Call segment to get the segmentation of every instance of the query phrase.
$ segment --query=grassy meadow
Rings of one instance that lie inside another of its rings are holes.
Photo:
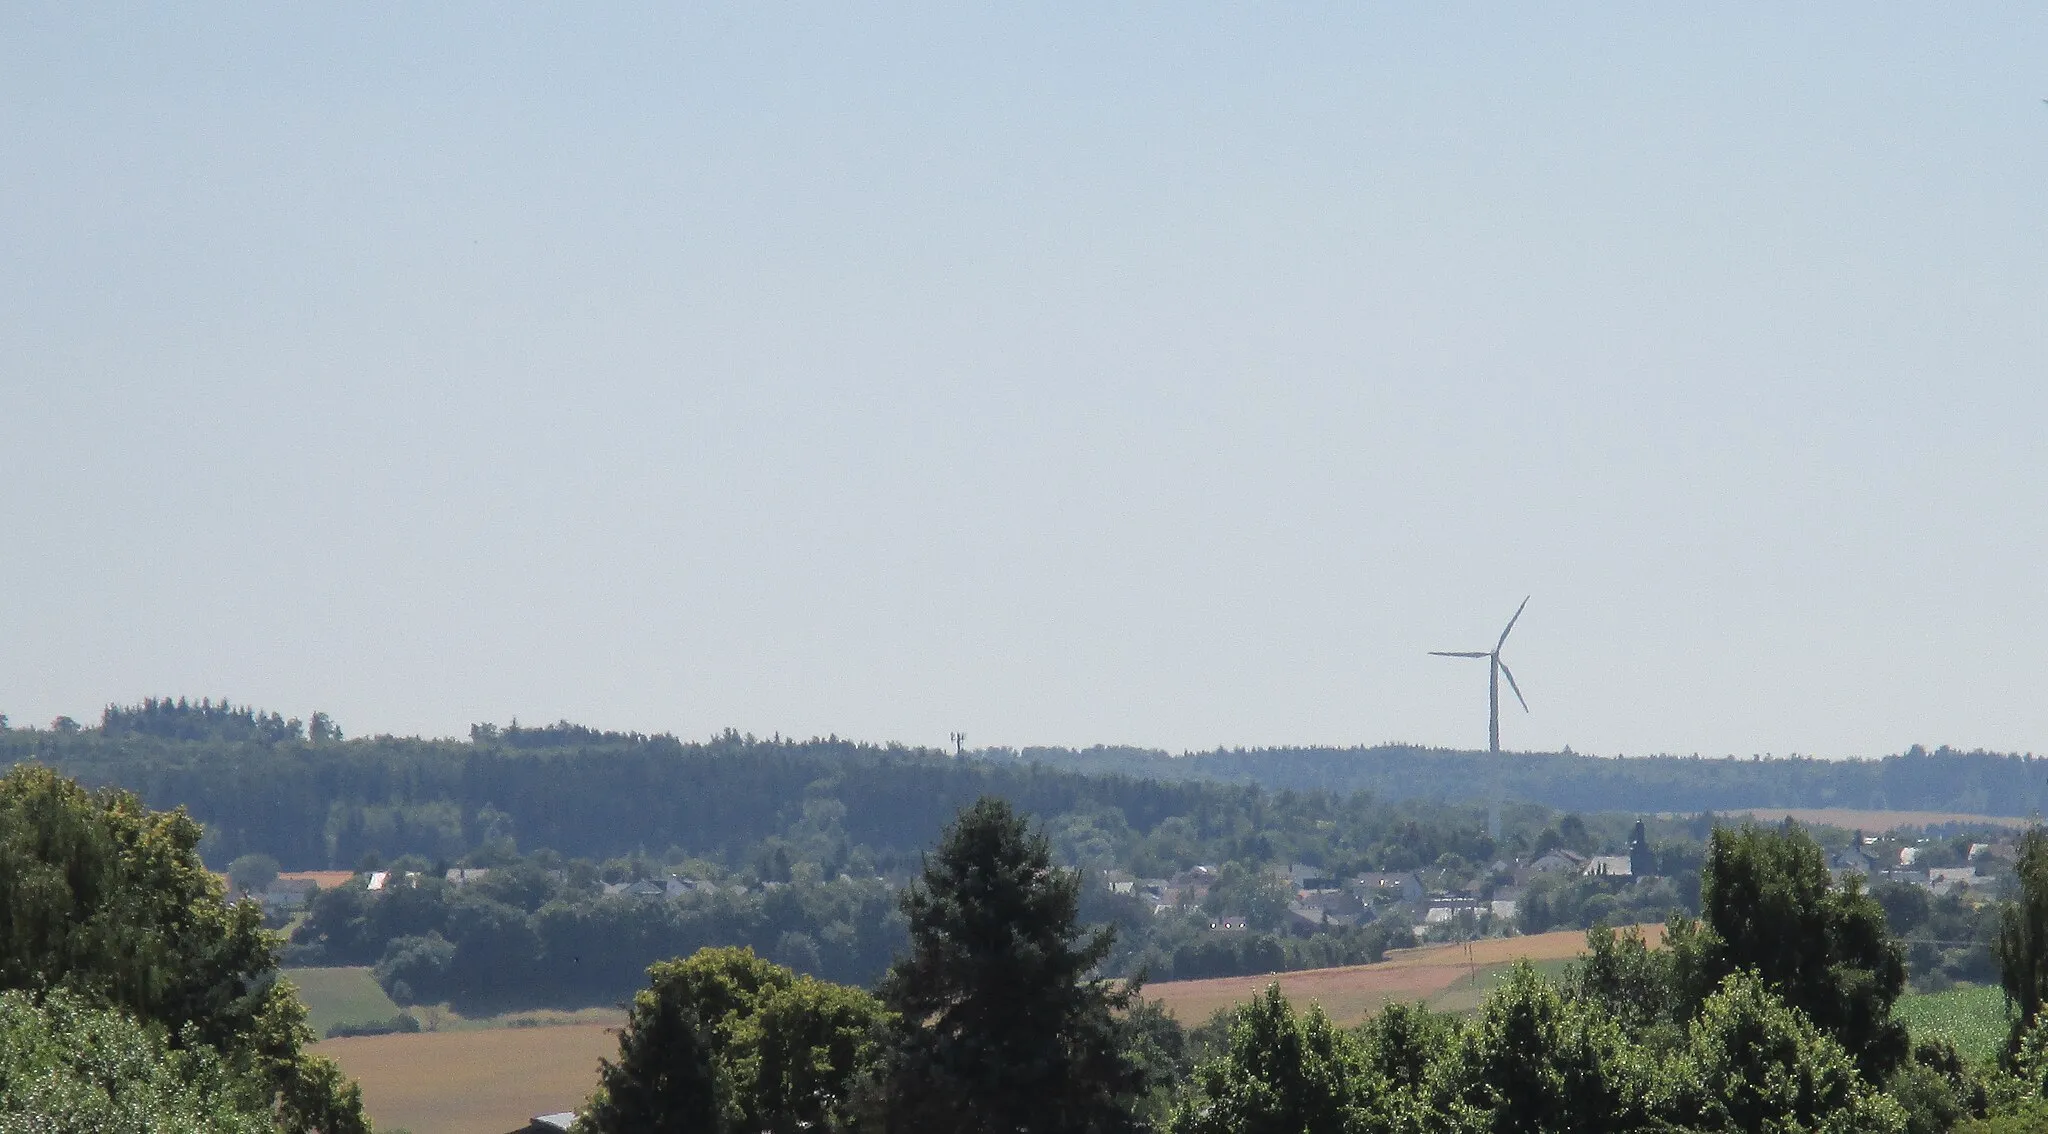
[[[310,967],[286,969],[283,976],[295,985],[308,1010],[308,1022],[316,1037],[325,1037],[329,1028],[341,1024],[365,1024],[390,1020],[400,1012],[400,1007],[390,999],[376,982],[367,967]]]
[[[294,983],[309,1011],[309,1023],[318,1038],[325,1038],[330,1027],[339,1024],[361,1024],[387,1021],[406,1010],[429,1032],[584,1025],[616,1026],[625,1020],[623,1008],[597,1007],[578,1009],[534,1009],[490,1015],[466,1016],[445,1004],[417,1005],[403,1010],[384,993],[368,967],[310,967],[285,969],[283,974]]]

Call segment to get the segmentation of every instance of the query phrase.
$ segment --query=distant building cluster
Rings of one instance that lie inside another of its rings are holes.
[[[437,875],[423,871],[376,870],[356,871],[308,871],[281,873],[262,890],[245,895],[261,903],[267,915],[287,918],[303,909],[316,891],[359,882],[366,892],[376,893],[415,888],[435,878],[450,888],[459,888],[485,880],[493,871],[489,868],[448,868]],[[675,874],[665,876],[598,884],[602,896],[636,900],[671,900],[693,895],[726,894],[739,897],[757,891],[773,892],[789,884],[770,880],[752,887],[734,882],[722,883]],[[895,888],[899,883],[878,876],[876,883]],[[567,877],[561,870],[547,872],[557,882]],[[839,882],[854,881],[848,875],[840,874]]]
[[[1433,889],[1425,884],[1423,871],[1368,872],[1341,878],[1320,867],[1298,863],[1272,869],[1291,896],[1279,929],[1300,936],[1378,923],[1410,924],[1418,937],[1432,928],[1468,920],[1474,928],[1513,923],[1519,914],[1523,883],[1542,875],[1582,876],[1637,880],[1657,877],[1656,859],[1642,823],[1636,823],[1626,854],[1588,855],[1562,848],[1550,849],[1528,861],[1500,859],[1478,871],[1483,878],[1505,881],[1478,889]],[[1199,865],[1167,878],[1137,878],[1118,870],[1104,871],[1103,882],[1112,893],[1135,896],[1156,916],[1197,915],[1204,909],[1220,875],[1217,866]],[[1247,918],[1231,915],[1208,917],[1211,931],[1246,932]]]
[[[1830,854],[1829,869],[1838,879],[1861,878],[1866,884],[1888,882],[1917,886],[1938,895],[1945,895],[1960,889],[1983,886],[1992,880],[1991,868],[2009,864],[2017,857],[2017,847],[2010,842],[1968,844],[1963,856],[1965,863],[1945,866],[1924,865],[1924,844],[1901,845],[1889,855],[1881,852],[1878,844],[1865,841],[1861,832],[1856,832],[1850,849]]]

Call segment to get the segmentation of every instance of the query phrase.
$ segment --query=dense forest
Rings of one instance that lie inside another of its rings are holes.
[[[1491,794],[1541,803],[1564,810],[1689,813],[1759,807],[1923,810],[2019,817],[2048,812],[2048,757],[1913,747],[1879,759],[1826,760],[1800,756],[1737,758],[1663,755],[1607,758],[1574,753],[1488,753],[1398,745],[1372,747],[1236,749],[1173,756],[1161,751],[1127,748],[987,750],[983,757],[1007,757],[1050,768],[1156,779],[1195,779],[1259,784],[1270,789],[1368,791],[1381,798],[1473,798]]]
[[[670,850],[731,855],[785,833],[824,805],[845,845],[907,863],[954,810],[985,793],[1008,798],[1029,815],[1092,815],[1101,826],[1148,833],[1178,817],[1203,841],[1268,831],[1275,811],[1299,814],[1310,824],[1334,820],[1332,812],[1411,800],[1465,802],[1504,798],[1583,812],[1688,813],[1758,806],[1895,808],[2028,816],[2048,803],[2048,762],[2031,757],[1916,749],[1880,760],[1601,758],[1567,753],[1502,755],[1402,747],[1225,751],[1177,756],[1135,749],[984,751],[957,758],[935,750],[824,739],[759,738],[730,732],[704,741],[603,731],[566,723],[536,728],[475,725],[467,741],[379,737],[347,739],[324,713],[305,722],[224,702],[155,699],[105,710],[96,728],[61,718],[49,728],[0,730],[0,767],[34,760],[93,784],[121,784],[157,807],[184,806],[206,825],[211,861],[264,852],[290,868],[357,865],[368,853],[452,860],[497,838],[589,858]],[[1320,859],[1312,836],[1300,844],[1216,857]],[[1420,848],[1416,864],[1432,860],[1443,848]]]
[[[1324,861],[1338,854],[1368,869],[1414,868],[1452,850],[1474,860],[1486,856],[1483,807],[1419,802],[1402,808],[1386,797],[1323,791],[1273,793],[1255,785],[1067,771],[1011,757],[957,759],[934,751],[824,739],[798,741],[725,735],[694,744],[671,737],[606,732],[565,724],[536,728],[476,726],[467,742],[372,737],[347,740],[322,716],[317,736],[299,722],[226,704],[149,701],[135,708],[108,708],[100,726],[0,732],[0,765],[39,762],[91,784],[119,784],[157,807],[184,806],[206,826],[208,860],[224,863],[247,852],[273,855],[286,869],[359,866],[367,856],[419,855],[439,863],[507,842],[591,859],[676,852],[735,861],[774,837],[808,844],[829,878],[861,851],[860,870],[909,867],[950,814],[982,794],[998,795],[1060,828],[1054,834],[1086,862],[1090,846],[1150,837],[1155,854],[1132,865],[1143,873],[1223,859]]]

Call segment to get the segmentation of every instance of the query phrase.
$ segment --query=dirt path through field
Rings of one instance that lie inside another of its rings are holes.
[[[1520,960],[1551,961],[1576,957],[1585,951],[1585,935],[1581,930],[1560,932],[1396,951],[1385,961],[1373,964],[1262,975],[1160,983],[1146,986],[1145,996],[1161,1001],[1180,1022],[1190,1026],[1204,1022],[1218,1009],[1245,1002],[1274,982],[1298,1010],[1316,1002],[1340,1025],[1357,1024],[1390,1000],[1429,1000],[1476,970]],[[1662,941],[1662,925],[1641,927],[1653,945]]]
[[[499,1134],[520,1129],[535,1115],[578,1109],[596,1083],[598,1057],[617,1054],[615,1030],[603,1024],[402,1034],[326,1040],[311,1049],[336,1060],[344,1072],[361,1083],[367,1110],[379,1131],[402,1128],[417,1134]]]

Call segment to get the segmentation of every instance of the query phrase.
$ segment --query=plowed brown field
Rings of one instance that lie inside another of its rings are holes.
[[[281,881],[311,881],[323,889],[332,889],[348,883],[356,876],[354,871],[300,871],[280,872],[276,877]]]
[[[1524,959],[1537,962],[1566,960],[1585,952],[1585,933],[1578,930],[1519,937],[1486,939],[1469,944],[1438,945],[1393,952],[1386,961],[1373,964],[1260,975],[1159,983],[1145,986],[1145,997],[1160,1001],[1180,1022],[1190,1026],[1204,1022],[1218,1009],[1245,1002],[1277,981],[1284,996],[1299,1010],[1315,1002],[1339,1025],[1357,1024],[1390,1000],[1429,1000],[1450,990],[1453,984],[1477,971]],[[1641,930],[1653,945],[1661,942],[1663,926],[1646,924]]]

